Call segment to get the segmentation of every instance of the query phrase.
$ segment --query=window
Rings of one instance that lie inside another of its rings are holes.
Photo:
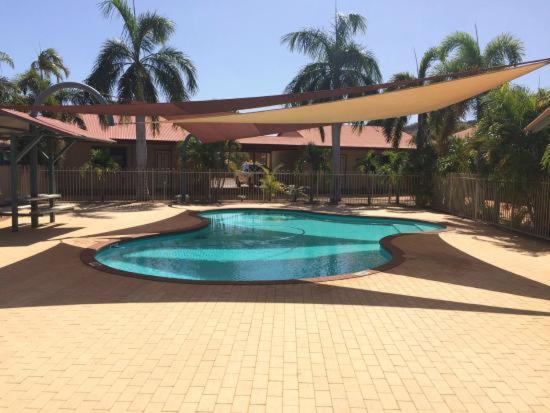
[[[122,168],[126,168],[127,166],[127,148],[123,147],[118,147],[113,148],[109,148],[109,151],[112,158],[115,162],[117,162],[121,169]]]
[[[171,167],[171,152],[167,150],[160,150],[156,151],[156,168],[161,169],[170,169]]]
[[[128,166],[127,159],[127,147],[97,147],[95,146],[91,149],[100,149],[108,153],[111,158],[118,164],[120,168],[125,168]]]

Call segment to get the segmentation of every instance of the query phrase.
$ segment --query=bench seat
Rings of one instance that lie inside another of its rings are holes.
[[[74,204],[60,204],[53,207],[41,207],[35,212],[30,211],[30,205],[22,205],[18,206],[18,210],[29,210],[28,212],[19,212],[18,215],[23,217],[28,216],[40,216],[47,215],[53,213],[60,213],[69,212],[75,209],[76,205]],[[0,211],[0,216],[12,216],[11,209],[6,208],[1,210]]]

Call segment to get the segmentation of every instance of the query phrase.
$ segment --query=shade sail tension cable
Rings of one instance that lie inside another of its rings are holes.
[[[545,58],[513,65],[508,65],[484,69],[476,69],[460,72],[437,75],[418,79],[412,79],[366,86],[342,88],[338,89],[265,96],[213,100],[191,101],[167,103],[149,103],[137,102],[113,104],[73,105],[68,106],[62,105],[43,105],[39,106],[27,105],[4,105],[0,108],[12,109],[27,112],[33,110],[44,112],[84,114],[97,114],[127,116],[190,116],[202,114],[228,114],[223,112],[234,112],[238,110],[250,109],[307,102],[312,102],[337,97],[353,97],[360,96],[383,89],[420,86],[428,82],[438,82],[486,73],[496,72],[508,68],[517,68],[538,63],[550,64],[550,58]]]
[[[264,110],[254,112],[196,116],[166,117],[171,121],[182,126],[195,123],[252,124],[328,124],[390,118],[434,111],[468,99],[488,91],[505,83],[547,65],[547,61],[498,70],[472,76],[427,85],[395,90],[389,92],[301,106],[280,109]]]

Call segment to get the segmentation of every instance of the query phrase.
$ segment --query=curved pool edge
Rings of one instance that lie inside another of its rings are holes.
[[[96,243],[84,249],[80,255],[81,261],[86,265],[99,271],[120,276],[158,282],[168,282],[184,284],[205,285],[266,285],[312,283],[321,283],[362,277],[386,271],[403,263],[406,259],[406,252],[393,244],[394,240],[404,236],[439,234],[451,230],[448,224],[440,221],[371,215],[367,216],[341,213],[334,211],[329,212],[321,211],[313,211],[294,208],[273,208],[263,207],[250,207],[214,208],[202,210],[187,210],[183,212],[199,220],[198,223],[170,230],[153,232],[148,234],[129,234],[115,241],[105,241]],[[196,231],[209,226],[210,220],[200,215],[202,213],[220,211],[238,211],[241,210],[265,210],[302,212],[320,215],[388,219],[423,222],[442,226],[441,229],[427,231],[389,235],[380,239],[379,244],[391,254],[391,260],[379,266],[355,272],[321,277],[299,278],[284,280],[233,281],[199,280],[183,279],[142,274],[120,270],[103,264],[95,259],[96,254],[101,250],[123,242],[151,238],[163,235],[178,234]]]

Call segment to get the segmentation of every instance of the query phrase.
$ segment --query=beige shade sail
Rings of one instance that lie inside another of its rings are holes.
[[[548,61],[538,62],[494,71],[468,77],[431,84],[426,86],[416,87],[379,94],[305,106],[243,113],[194,116],[166,116],[169,120],[183,127],[194,124],[265,124],[274,125],[281,124],[306,125],[339,123],[390,118],[434,111],[465,100],[490,90],[514,79],[547,65]]]

